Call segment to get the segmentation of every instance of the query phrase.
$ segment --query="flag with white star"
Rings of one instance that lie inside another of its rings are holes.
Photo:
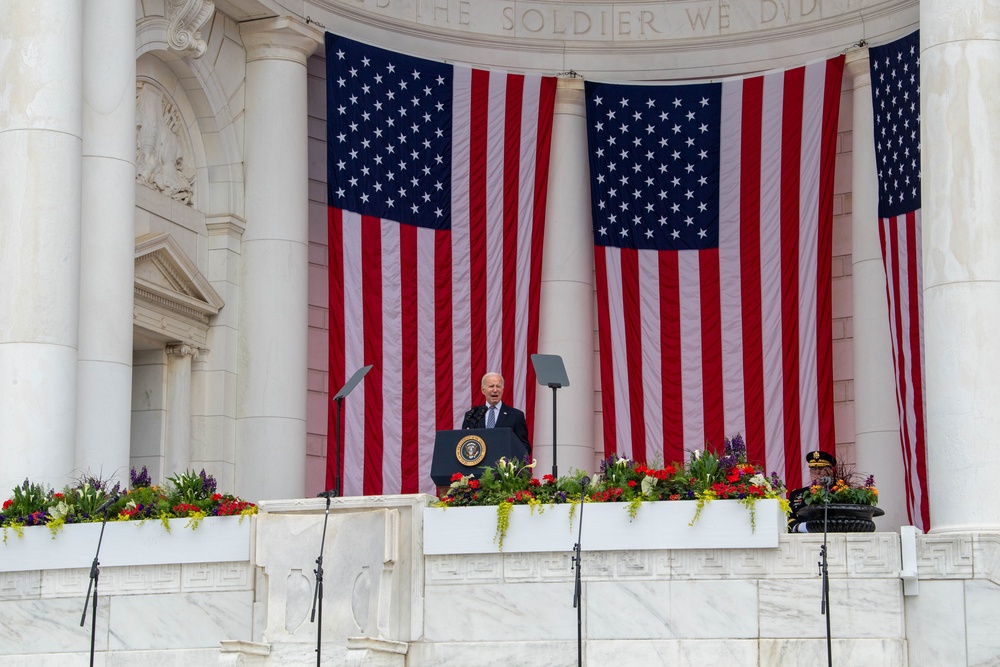
[[[723,447],[725,437],[743,433],[751,458],[780,474],[793,489],[804,476],[804,452],[834,445],[833,414],[831,280],[833,180],[843,58],[755,77],[682,85],[631,85],[587,82],[586,87],[605,449],[641,460],[683,460],[686,450]]]
[[[344,426],[342,451],[336,450],[334,410],[329,411],[327,489],[343,478],[343,495],[436,492],[429,474],[436,431],[457,429],[466,410],[482,400],[480,381],[485,372],[501,372],[505,379],[504,402],[525,409],[530,429],[536,384],[529,359],[537,349],[542,242],[556,78],[472,69],[403,55],[327,33],[326,39],[327,79],[327,164],[329,213],[330,395],[338,391],[357,368],[372,365],[361,386],[343,402]]]
[[[878,219],[881,247],[887,282],[889,321],[895,367],[908,518],[912,524],[925,531],[930,527],[929,501],[927,491],[923,339],[921,223],[920,95],[920,70],[919,30],[891,43],[869,49],[878,196]]]

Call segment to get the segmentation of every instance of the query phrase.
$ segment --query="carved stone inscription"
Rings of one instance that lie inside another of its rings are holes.
[[[577,41],[652,41],[668,39],[709,37],[717,35],[736,34],[790,26],[858,12],[866,4],[865,0],[670,0],[658,2],[606,3],[588,2],[527,2],[503,0],[339,0],[340,4],[401,20],[446,29],[483,34],[545,40],[559,39]]]

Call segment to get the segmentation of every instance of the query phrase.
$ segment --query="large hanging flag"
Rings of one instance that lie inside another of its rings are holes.
[[[912,525],[924,530],[930,527],[925,450],[925,431],[921,234],[919,58],[919,30],[895,42],[869,50],[874,119],[876,164],[879,196],[878,211],[881,248],[886,273],[890,329],[894,359],[908,517]]]
[[[750,457],[783,476],[790,489],[800,486],[805,472],[804,452],[818,448],[833,450],[831,267],[833,176],[843,57],[751,78],[687,85],[624,85],[587,83],[586,90],[597,289],[605,450],[644,460],[680,461],[688,450],[723,446],[726,435],[744,434]]]
[[[344,495],[433,492],[430,469],[435,430],[457,428],[465,411],[483,401],[479,381],[487,371],[500,371],[507,381],[503,401],[525,409],[531,424],[535,382],[529,359],[537,347],[541,253],[555,87],[555,78],[476,70],[407,56],[326,34],[327,84],[330,328],[330,395],[334,394],[358,367],[373,365],[362,385],[343,401],[343,457],[335,449],[335,409],[330,410],[327,486],[342,472]]]

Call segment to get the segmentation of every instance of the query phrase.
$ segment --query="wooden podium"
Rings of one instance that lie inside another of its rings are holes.
[[[491,466],[501,457],[521,459],[527,454],[527,447],[509,428],[500,427],[489,429],[446,430],[437,432],[432,461],[431,478],[438,487],[446,487],[450,485],[452,477],[457,471],[464,475],[476,473],[482,468]]]

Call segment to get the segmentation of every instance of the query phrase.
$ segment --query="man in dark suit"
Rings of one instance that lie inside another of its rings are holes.
[[[788,519],[788,532],[808,532],[807,521],[799,515],[799,511],[806,506],[805,501],[805,496],[813,485],[822,484],[822,479],[832,479],[836,473],[836,459],[834,455],[827,452],[817,450],[807,453],[806,458],[810,476],[810,486],[796,489],[788,493],[788,498],[791,512]]]
[[[477,406],[465,413],[462,429],[505,427],[510,428],[514,433],[526,446],[530,456],[531,448],[525,416],[522,411],[501,402],[504,386],[504,380],[499,373],[492,372],[485,374],[482,380],[482,392],[486,400],[485,405]]]

